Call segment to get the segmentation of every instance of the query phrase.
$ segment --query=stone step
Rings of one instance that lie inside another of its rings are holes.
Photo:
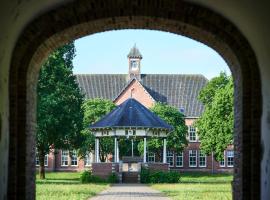
[[[139,173],[137,172],[123,172],[122,177],[122,182],[125,183],[138,183],[138,177]]]

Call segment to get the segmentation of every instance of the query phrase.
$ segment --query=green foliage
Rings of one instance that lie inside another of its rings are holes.
[[[178,111],[175,107],[162,103],[156,103],[151,109],[151,111],[158,115],[158,116],[172,126],[173,126],[174,130],[168,135],[167,140],[167,145],[168,149],[169,149],[176,152],[181,152],[186,145],[187,143],[186,137],[187,131],[187,127],[185,124],[184,115]],[[162,138],[154,137],[152,138],[147,140],[147,147],[149,152],[151,152],[155,153],[158,158],[159,159],[160,159],[163,146]],[[141,141],[138,146],[138,149],[141,154],[143,153],[143,141]]]
[[[83,121],[84,131],[83,129],[82,133],[85,137],[85,140],[83,145],[81,146],[80,151],[83,155],[83,153],[94,149],[94,135],[90,132],[89,127],[89,125],[93,124],[99,120],[105,115],[112,111],[116,106],[115,105],[112,101],[104,99],[96,98],[97,99],[92,99],[86,100],[83,104],[82,108],[84,112],[84,116]],[[108,154],[112,154],[114,149],[114,142],[113,138],[109,137],[102,137],[104,138],[100,138],[100,159],[103,163],[105,161]]]
[[[72,60],[75,55],[74,43],[72,42],[54,51],[48,58],[41,69],[37,89],[37,128],[36,141],[41,168],[45,168],[43,163],[44,157],[52,148],[59,149],[65,149],[69,150],[76,149],[81,145],[84,138],[80,131],[83,129],[83,112],[81,108],[83,101],[83,96],[81,93],[75,77],[72,72],[73,65],[72,64]]]
[[[211,105],[213,101],[213,99],[217,91],[218,90],[225,87],[230,81],[231,78],[228,76],[227,76],[225,72],[221,72],[219,76],[217,77],[212,78],[210,82],[208,82],[207,86],[204,87],[200,92],[198,98],[204,105]]]
[[[201,92],[198,98],[203,101],[205,106],[205,110],[201,117],[196,121],[195,125],[198,131],[197,132],[199,136],[201,143],[200,148],[208,155],[213,151],[217,160],[221,160],[223,157],[223,153],[227,146],[233,143],[233,92],[233,82],[232,78],[221,72],[221,75],[211,80]]]
[[[141,180],[141,183],[179,183],[180,181],[180,174],[179,172],[171,171],[166,172],[160,171],[150,172],[150,170],[143,167],[141,170],[140,176]]]
[[[83,171],[80,176],[80,179],[81,183],[104,183],[107,181],[97,176],[91,175],[93,174],[89,171]]]
[[[108,183],[118,183],[119,181],[118,177],[116,173],[111,173],[108,178],[108,180],[107,178]]]
[[[140,175],[140,179],[141,183],[150,183],[150,170],[144,167],[142,167],[141,170]]]

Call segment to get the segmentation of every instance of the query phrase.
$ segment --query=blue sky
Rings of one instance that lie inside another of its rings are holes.
[[[120,31],[110,31],[91,35],[79,39],[75,41],[76,52],[76,56],[73,62],[74,66],[74,74],[80,74],[91,73],[96,74],[111,73],[126,74],[128,71],[128,66],[127,55],[135,43],[143,56],[141,67],[141,73],[174,74],[202,74],[209,79],[218,75],[221,71],[225,71],[230,75],[230,71],[226,63],[220,55],[212,49],[205,45],[189,38],[166,32],[145,30],[122,30]]]

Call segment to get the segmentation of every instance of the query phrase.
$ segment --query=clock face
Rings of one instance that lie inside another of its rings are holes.
[[[133,70],[137,70],[138,68],[138,61],[134,60],[131,60],[131,69]]]

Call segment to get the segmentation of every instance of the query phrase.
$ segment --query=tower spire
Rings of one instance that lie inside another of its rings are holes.
[[[141,79],[141,72],[140,74],[141,63],[142,55],[139,50],[136,46],[136,42],[133,47],[131,49],[128,55],[127,54],[129,65],[129,77],[130,79],[135,78],[139,80]]]

